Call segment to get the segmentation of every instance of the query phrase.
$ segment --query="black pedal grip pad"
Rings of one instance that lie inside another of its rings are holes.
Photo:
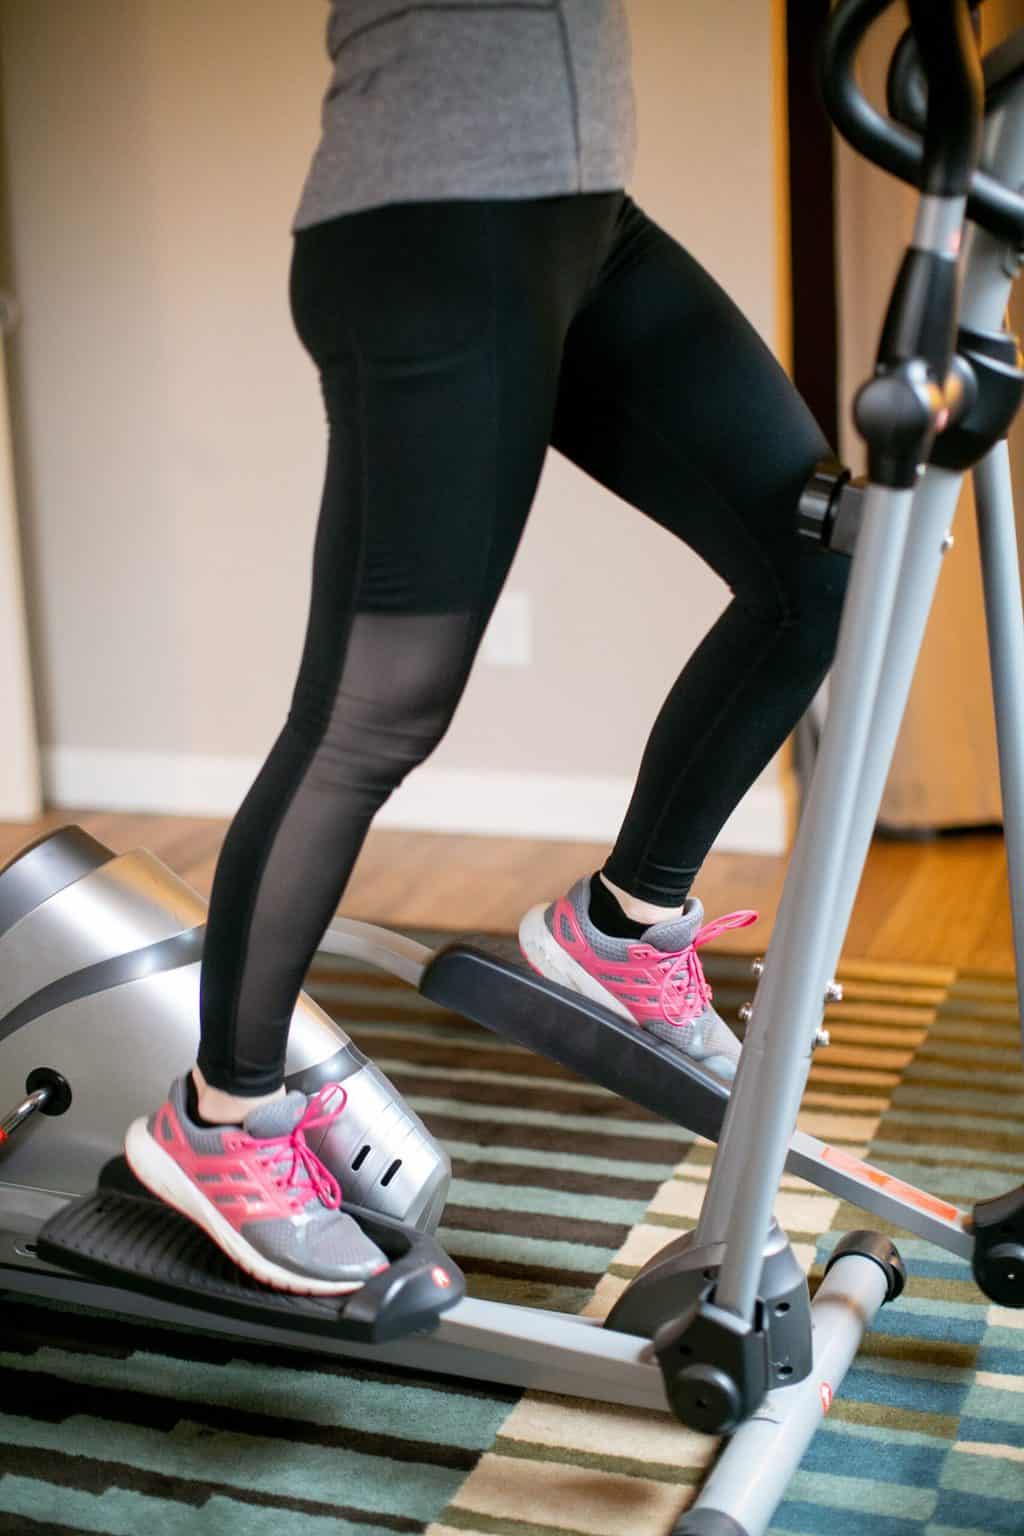
[[[357,1290],[337,1296],[305,1296],[276,1290],[248,1276],[199,1228],[166,1204],[101,1188],[96,1193],[71,1202],[46,1223],[36,1238],[37,1251],[42,1260],[133,1291],[140,1291],[186,1307],[215,1312],[239,1320],[364,1342],[378,1342],[435,1326],[439,1316],[463,1297],[466,1288],[461,1272],[431,1238],[359,1210],[360,1223],[392,1260],[391,1267]]]

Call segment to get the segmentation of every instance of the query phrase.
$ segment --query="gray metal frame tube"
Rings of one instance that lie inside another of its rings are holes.
[[[902,1228],[967,1260],[971,1259],[975,1246],[971,1213],[893,1176],[877,1166],[854,1158],[842,1148],[830,1146],[797,1129],[792,1138],[786,1162],[787,1171],[884,1220]]]
[[[962,484],[962,475],[932,467],[915,497],[911,533],[890,634],[890,649],[913,658],[909,671],[901,665],[899,684],[887,669],[866,766],[861,799],[848,842],[834,920],[835,941],[829,968],[834,973],[848,928],[910,689],[941,567],[943,537],[953,524]],[[961,301],[960,326],[983,329],[1001,328],[1010,293],[1012,266],[1005,243],[976,226],[969,233]],[[1020,114],[1000,112],[986,125],[986,154],[990,164],[1002,163],[1000,174],[1012,179],[1024,166],[1019,135],[1013,133]],[[1001,653],[1013,645],[1014,601],[1000,570],[993,583],[1000,608],[998,647]],[[1024,672],[1015,673],[1011,660],[1005,670],[1007,697],[1018,701],[1007,705],[1017,722],[1009,727],[1019,733],[1024,717],[1019,704]],[[1024,933],[1017,939],[1021,916],[1013,911],[1018,980],[1020,988]],[[1012,570],[1018,583],[1015,603],[1017,628],[1022,624],[1016,541],[1012,539]],[[991,481],[991,497],[1006,496],[1012,524],[1012,499],[1007,468],[1006,490]],[[1020,770],[1020,734],[1007,743],[1006,761],[1015,756]],[[1020,875],[1011,887],[1024,901],[1024,861],[1018,852]],[[1000,552],[995,558],[1003,562],[1007,551],[1006,539],[993,532]],[[1019,849],[1024,853],[1024,830],[1021,826]],[[1000,687],[995,687],[998,724]],[[1001,749],[1001,779],[1006,783]],[[1021,657],[1024,653],[1024,633],[1021,629]]]
[[[967,197],[949,197],[923,194],[919,199],[914,230],[911,243],[913,247],[946,256],[958,254],[966,209]]]
[[[996,331],[1003,329],[1010,288],[1019,271],[1019,256],[1009,243],[979,226],[968,224],[965,247],[965,269],[960,311],[960,324],[974,329]],[[1024,135],[1022,121],[1024,110],[1024,81],[1016,86],[999,111],[987,121],[984,140],[984,163],[995,176],[1013,186],[1019,186],[1024,180]]]
[[[961,474],[930,467],[914,499],[908,543],[900,574],[896,601],[889,632],[884,676],[876,698],[872,728],[845,850],[832,919],[825,974],[834,976],[855,904],[928,621],[943,560],[943,543],[955,516],[963,479]]]
[[[901,582],[899,607],[864,588],[887,574],[875,549],[865,548],[881,492],[869,487],[835,664],[829,717],[758,992],[698,1230],[698,1241],[727,1243],[717,1295],[718,1304],[751,1318],[760,1248],[783,1166],[778,1127],[791,1134],[809,1069],[811,1045],[826,984],[841,950],[891,757],[882,738],[896,733],[912,678],[905,667],[915,632],[923,634],[938,572],[934,522],[955,511],[952,489],[960,477],[932,470],[922,488],[925,554],[911,548],[909,558],[931,568],[902,573],[904,542],[894,563]],[[1010,285],[1019,268],[1017,254],[982,229],[969,230],[960,323],[983,329],[1001,326]],[[1016,186],[1024,177],[1024,135],[1020,131],[1024,83],[986,124],[985,159],[998,176]],[[1016,669],[1019,634],[1003,556],[998,556],[993,675]],[[1011,883],[1015,913],[1015,948],[1020,986],[1023,938],[1017,931],[1024,899],[1024,831],[1014,819],[1020,797],[1006,785],[1003,797],[1016,800],[1007,841],[1014,847]],[[867,748],[846,716],[859,690],[869,712],[878,711],[877,739]],[[1003,735],[1013,774],[1019,767],[1020,726],[1013,703],[1004,705]],[[867,673],[858,658],[893,644],[895,664]],[[1009,506],[1005,489],[991,483],[1000,472],[994,459],[980,495]],[[850,632],[860,623],[880,626],[874,645]],[[998,698],[1020,700],[1018,684],[996,685]],[[772,1117],[758,1113],[766,1101],[774,1106]],[[1001,535],[989,526],[993,546]]]
[[[690,1517],[712,1510],[731,1519],[743,1536],[763,1536],[808,1446],[852,1364],[864,1336],[885,1299],[887,1283],[883,1268],[872,1260],[852,1254],[839,1259],[822,1282],[812,1307],[814,1348],[812,1372],[801,1383],[769,1391],[756,1416],[746,1421],[733,1435],[697,1499],[676,1525],[674,1536],[687,1536]]]
[[[841,622],[828,719],[765,964],[695,1239],[697,1243],[727,1242],[716,1293],[717,1304],[747,1319],[753,1316],[764,1241],[809,1071],[813,1040],[820,1023],[835,901],[881,679],[914,493],[870,486],[865,497],[863,520]]]
[[[41,1087],[28,1094],[15,1106],[0,1119],[0,1141],[6,1140],[26,1120],[42,1107],[50,1096],[51,1089],[45,1087]]]
[[[391,1364],[466,1379],[476,1379],[637,1408],[669,1412],[662,1375],[648,1340],[603,1328],[596,1320],[540,1309],[466,1298],[441,1317],[437,1328],[380,1344],[360,1344],[321,1333],[311,1333],[232,1317],[220,1311],[194,1308],[49,1266],[24,1246],[30,1236],[0,1232],[0,1291],[73,1303],[97,1312],[186,1325],[214,1336],[278,1344],[323,1355]]]
[[[1017,993],[1021,1021],[1024,1028],[1024,616],[1008,445],[1004,438],[974,470],[974,479],[980,553],[997,735],[1004,834],[1008,865]]]

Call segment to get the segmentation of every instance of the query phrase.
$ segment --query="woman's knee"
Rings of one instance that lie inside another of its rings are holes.
[[[826,549],[801,537],[795,563],[795,581],[789,591],[785,624],[791,635],[796,654],[794,660],[812,673],[824,673],[834,659],[851,566],[849,557]]]
[[[822,675],[834,658],[851,565],[849,557],[831,551],[797,534],[784,555],[773,562],[771,579],[764,579],[734,592],[735,598],[766,635],[787,649],[790,666],[799,674]]]

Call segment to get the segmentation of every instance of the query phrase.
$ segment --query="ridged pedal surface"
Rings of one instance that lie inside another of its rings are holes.
[[[276,1291],[254,1280],[231,1261],[199,1228],[162,1203],[104,1192],[72,1202],[46,1224],[36,1241],[40,1256],[49,1261],[104,1272],[104,1276],[122,1281],[146,1282],[179,1299],[196,1299],[198,1295],[256,1307],[261,1311],[292,1317],[299,1311],[321,1322],[337,1321],[349,1297],[307,1297]]]
[[[195,1224],[143,1191],[122,1157],[105,1165],[97,1192],[70,1202],[44,1225],[36,1238],[37,1255],[46,1262],[105,1281],[115,1288],[141,1291],[192,1309],[360,1342],[381,1342],[435,1326],[440,1316],[465,1295],[465,1281],[460,1269],[431,1237],[386,1218],[350,1205],[345,1206],[388,1257],[390,1266],[353,1292],[337,1296],[305,1296],[278,1291],[255,1280],[235,1265]]]

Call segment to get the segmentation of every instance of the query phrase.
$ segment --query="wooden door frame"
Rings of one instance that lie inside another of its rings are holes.
[[[793,382],[811,409],[830,444],[838,451],[838,332],[836,278],[835,199],[832,127],[821,101],[816,76],[818,46],[830,11],[829,0],[786,0],[786,28],[792,339]]]

